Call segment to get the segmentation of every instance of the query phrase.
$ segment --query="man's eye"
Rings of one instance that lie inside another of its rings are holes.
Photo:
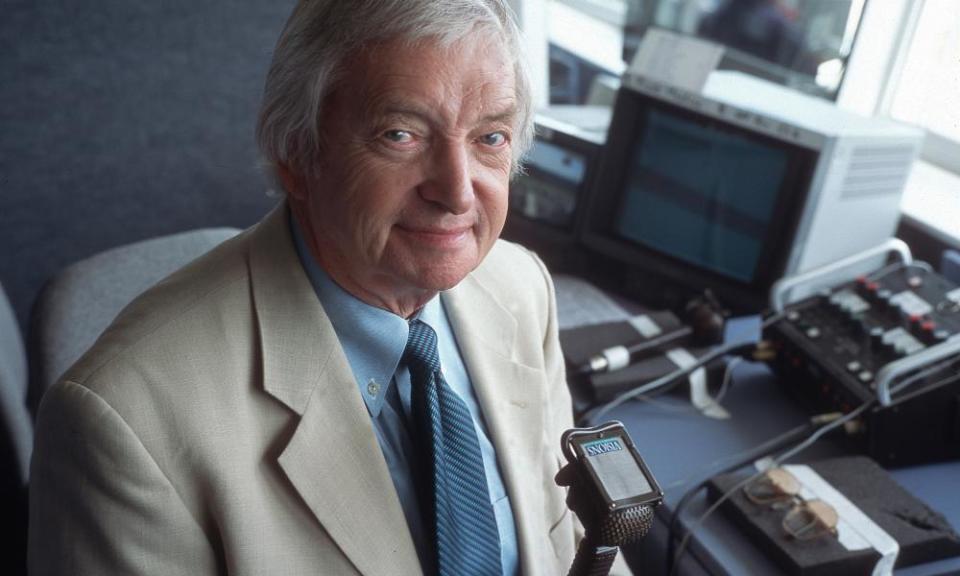
[[[411,133],[407,131],[403,130],[388,130],[383,133],[383,137],[392,142],[397,143],[405,143],[411,141],[413,137]]]
[[[485,144],[489,146],[498,147],[504,145],[507,141],[507,137],[505,133],[501,132],[491,132],[493,133],[486,134],[481,137],[481,141]]]

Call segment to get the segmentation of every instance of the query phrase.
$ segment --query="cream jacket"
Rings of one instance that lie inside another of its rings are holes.
[[[289,234],[284,204],[260,223],[165,280],[129,305],[86,355],[46,394],[40,411],[32,466],[29,565],[33,575],[341,575],[390,576],[419,574],[421,570],[399,500],[342,347],[299,262]],[[566,574],[572,561],[578,529],[553,478],[561,463],[559,435],[573,423],[559,344],[552,282],[540,261],[525,249],[500,241],[479,268],[442,297],[495,446],[516,518],[522,569],[526,576]]]

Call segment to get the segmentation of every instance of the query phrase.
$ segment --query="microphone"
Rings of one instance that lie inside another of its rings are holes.
[[[693,334],[693,329],[688,326],[682,326],[676,330],[659,336],[652,339],[627,346],[621,345],[610,347],[591,357],[584,363],[578,367],[578,372],[582,374],[592,374],[616,370],[627,367],[644,355],[645,352],[676,341]]]
[[[576,368],[579,374],[588,375],[617,370],[627,367],[642,358],[648,352],[689,337],[698,345],[713,345],[722,342],[725,323],[724,314],[710,293],[687,302],[684,312],[686,324],[672,331],[648,340],[628,345],[619,345],[607,348],[592,357]]]
[[[654,518],[653,509],[663,501],[663,491],[641,457],[624,426],[617,420],[593,427],[568,429],[561,437],[561,448],[569,463],[556,474],[555,481],[559,486],[568,486],[567,505],[577,516],[585,528],[585,534],[579,545],[568,576],[607,576],[620,547],[641,540],[651,527]]]

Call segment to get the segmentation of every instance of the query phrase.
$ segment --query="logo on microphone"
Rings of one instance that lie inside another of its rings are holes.
[[[583,445],[587,456],[593,457],[612,452],[622,451],[623,447],[619,440],[615,438],[597,440]]]

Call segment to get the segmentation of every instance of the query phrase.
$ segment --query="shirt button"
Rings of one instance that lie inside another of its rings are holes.
[[[367,385],[367,389],[368,393],[372,396],[376,396],[380,390],[380,386],[375,380],[371,379]]]

